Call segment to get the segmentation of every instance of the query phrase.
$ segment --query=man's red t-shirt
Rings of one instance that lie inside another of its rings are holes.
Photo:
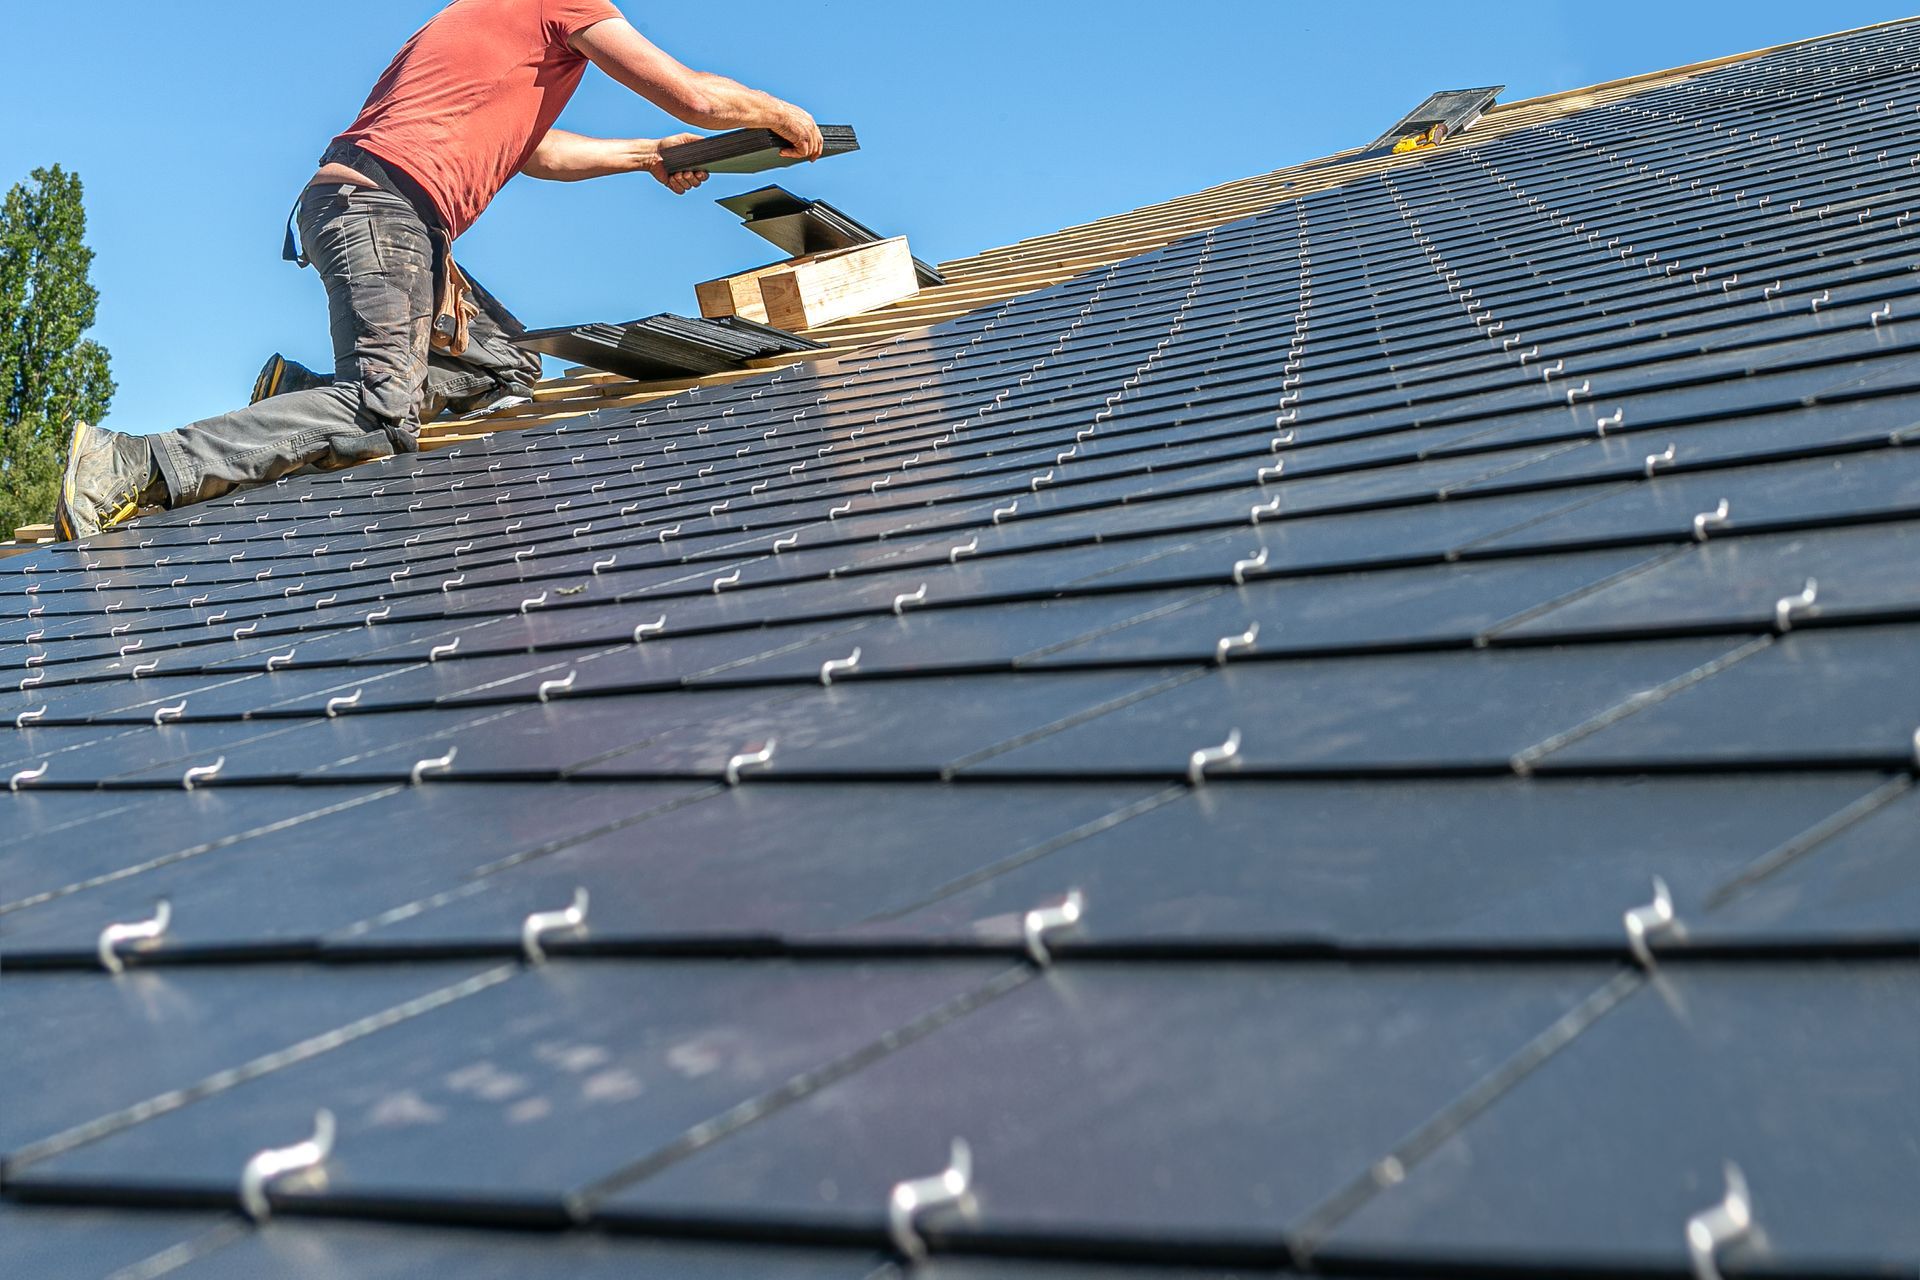
[[[567,43],[573,35],[599,22],[623,16],[610,0],[454,0],[408,41],[379,80],[357,119],[338,137],[401,169],[431,196],[454,237],[464,232],[529,158],[572,97],[588,62]]]

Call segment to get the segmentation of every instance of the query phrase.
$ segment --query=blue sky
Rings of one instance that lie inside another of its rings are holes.
[[[1601,5],[1550,0],[1481,6],[1200,0],[1196,3],[843,0],[731,0],[727,3],[623,0],[635,25],[686,61],[796,100],[823,121],[856,125],[865,150],[780,176],[792,190],[829,200],[931,260],[947,259],[1367,142],[1433,89],[1505,83],[1507,101],[1902,16],[1900,5],[1862,0],[1749,0],[1738,7],[1624,0]],[[108,423],[122,430],[164,430],[241,404],[263,357],[277,348],[324,369],[330,364],[320,283],[278,259],[283,217],[328,138],[351,119],[379,70],[441,0],[330,0],[312,5],[236,0],[104,0],[78,25],[69,6],[13,4],[3,23],[10,55],[0,83],[0,187],[56,161],[85,178],[102,305],[95,335],[110,348],[119,389]],[[642,175],[575,184],[515,180],[460,246],[463,262],[530,325],[627,319],[663,310],[694,312],[693,283],[763,263],[774,255],[711,200],[760,183],[724,176],[679,199]],[[592,71],[561,124],[597,136],[659,136],[680,126]]]

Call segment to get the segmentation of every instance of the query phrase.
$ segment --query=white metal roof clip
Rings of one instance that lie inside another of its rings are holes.
[[[164,897],[157,900],[152,918],[137,922],[112,924],[103,929],[98,938],[96,951],[101,965],[106,972],[116,975],[123,973],[125,966],[117,951],[123,943],[148,942],[162,937],[170,927],[171,913],[170,901]]]
[[[1650,973],[1657,966],[1651,946],[1652,939],[1663,934],[1684,939],[1685,929],[1677,917],[1669,887],[1661,877],[1652,878],[1654,897],[1649,903],[1629,909],[1622,915],[1630,949],[1639,966]]]
[[[841,673],[850,673],[856,669],[862,656],[862,649],[857,646],[847,658],[830,660],[823,663],[820,672],[820,681],[823,686],[830,686],[835,675]]]
[[[955,1138],[952,1142],[948,1167],[933,1177],[899,1182],[893,1187],[889,1197],[889,1231],[896,1248],[907,1260],[917,1262],[926,1256],[926,1246],[917,1229],[917,1218],[927,1210],[952,1207],[967,1208],[971,1203],[972,1162],[970,1148],[963,1139]]]
[[[1037,967],[1046,968],[1050,966],[1053,958],[1045,940],[1049,935],[1075,927],[1084,915],[1085,898],[1081,890],[1074,889],[1057,905],[1031,909],[1023,915],[1023,940],[1028,955]]]
[[[1817,579],[1808,577],[1801,592],[1780,598],[1775,605],[1775,630],[1780,633],[1784,633],[1791,629],[1793,612],[1811,607],[1817,599],[1818,588]]]
[[[1719,1250],[1746,1237],[1753,1228],[1752,1204],[1748,1187],[1740,1166],[1728,1160],[1724,1166],[1726,1192],[1719,1202],[1689,1218],[1686,1228],[1686,1237],[1695,1280],[1722,1280],[1717,1260]]]
[[[1196,750],[1190,755],[1187,773],[1189,784],[1199,786],[1204,783],[1207,769],[1211,766],[1236,759],[1240,752],[1242,741],[1241,730],[1235,728],[1224,743],[1217,746]]]
[[[1217,665],[1225,665],[1230,654],[1252,650],[1260,632],[1260,623],[1254,620],[1244,633],[1221,637],[1216,643],[1214,660]]]
[[[584,887],[577,887],[570,905],[566,908],[553,911],[530,913],[523,922],[521,936],[524,959],[530,964],[543,964],[547,957],[542,941],[548,935],[564,931],[577,935],[585,931],[590,892]]]
[[[743,768],[768,764],[773,756],[776,746],[776,739],[768,739],[762,747],[753,751],[736,754],[729,759],[724,769],[724,777],[728,786],[738,786],[741,780],[741,772]]]
[[[316,1169],[324,1165],[332,1150],[336,1134],[335,1118],[330,1111],[323,1109],[316,1112],[313,1136],[307,1140],[287,1147],[262,1150],[248,1160],[242,1170],[239,1193],[240,1203],[247,1216],[257,1223],[266,1221],[272,1211],[265,1191],[272,1182],[288,1174]]]
[[[441,757],[423,759],[415,763],[410,772],[410,785],[420,785],[429,772],[443,773],[451,768],[457,756],[457,746],[450,746],[447,752]]]

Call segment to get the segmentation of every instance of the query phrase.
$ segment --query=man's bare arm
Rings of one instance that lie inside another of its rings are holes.
[[[574,47],[619,83],[688,124],[707,129],[769,128],[793,144],[782,154],[809,160],[818,158],[823,148],[818,128],[809,113],[778,98],[719,75],[691,70],[649,41],[623,19],[607,19],[574,35]]]
[[[552,128],[520,171],[530,177],[553,181],[576,181],[622,173],[648,171],[677,194],[684,194],[706,181],[706,172],[666,173],[660,154],[665,146],[696,140],[699,135],[683,134],[661,139],[598,139]]]

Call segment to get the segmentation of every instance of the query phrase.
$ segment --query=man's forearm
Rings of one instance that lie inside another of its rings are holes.
[[[821,152],[819,131],[811,115],[792,104],[721,75],[691,70],[650,42],[623,19],[606,19],[574,35],[575,47],[617,81],[685,123],[707,129],[768,128],[794,144],[789,153],[801,159],[817,159]]]
[[[611,175],[652,170],[658,165],[661,143],[652,139],[602,139],[583,136],[556,129],[549,132],[522,170],[527,176],[552,181],[577,181]]]
[[[691,77],[697,91],[680,116],[684,122],[705,129],[767,128],[778,129],[791,109],[785,102],[767,93],[750,88],[724,76],[705,72],[692,72]]]

